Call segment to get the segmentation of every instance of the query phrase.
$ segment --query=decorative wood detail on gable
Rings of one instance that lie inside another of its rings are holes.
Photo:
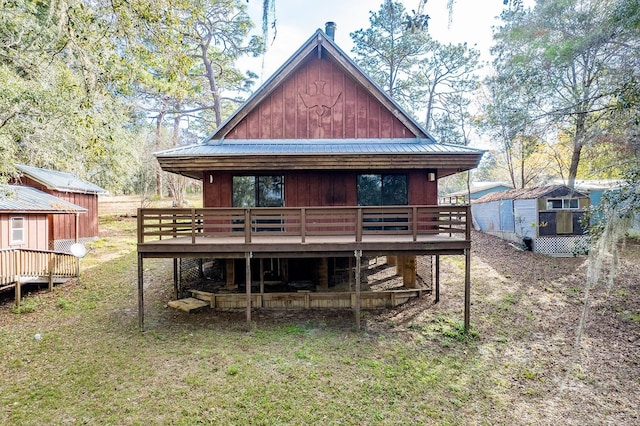
[[[317,115],[323,117],[327,112],[327,115],[331,113],[331,109],[335,106],[342,92],[338,92],[336,95],[326,94],[325,89],[326,81],[319,80],[314,82],[315,86],[315,92],[314,94],[300,92],[299,95],[305,107],[311,110],[314,110]],[[318,126],[320,126],[320,120],[318,120]]]

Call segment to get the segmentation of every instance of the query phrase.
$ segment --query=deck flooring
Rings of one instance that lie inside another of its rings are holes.
[[[361,241],[356,241],[355,237],[350,235],[338,235],[306,236],[304,243],[299,235],[253,235],[251,242],[246,242],[244,236],[198,237],[181,237],[138,243],[138,252],[145,257],[174,257],[196,256],[205,253],[223,255],[230,257],[242,257],[245,253],[250,252],[259,257],[274,255],[288,255],[292,257],[297,254],[301,256],[310,255],[336,255],[358,250],[370,253],[427,254],[462,254],[464,250],[470,248],[471,242],[458,236],[428,235],[418,235],[414,242],[412,235],[364,234]]]

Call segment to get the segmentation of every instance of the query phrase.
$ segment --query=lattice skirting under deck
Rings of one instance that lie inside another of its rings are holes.
[[[71,253],[70,248],[76,241],[72,239],[65,239],[63,240],[58,240],[54,241],[52,249],[55,251],[60,252],[67,253]],[[89,243],[97,240],[97,237],[91,237],[87,238],[82,238],[77,241],[85,245]]]

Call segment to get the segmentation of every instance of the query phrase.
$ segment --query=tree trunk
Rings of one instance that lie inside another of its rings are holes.
[[[162,110],[158,114],[157,118],[155,134],[156,141],[156,145],[160,150],[161,146],[161,139],[162,123],[166,114],[166,109],[164,104]],[[163,177],[161,168],[158,166],[156,169],[156,194],[159,198],[163,198]]]
[[[203,40],[200,45],[201,51],[201,55],[206,72],[206,77],[209,84],[210,92],[212,96],[214,113],[215,115],[216,127],[220,126],[222,122],[222,118],[220,98],[219,94],[216,80],[212,64],[207,54],[209,45],[209,43]]]
[[[429,98],[427,103],[427,107],[425,123],[425,130],[430,131],[431,124],[433,111],[433,99],[435,95],[435,85],[433,85],[429,93]]]
[[[185,177],[177,174],[169,174],[167,177],[168,186],[171,193],[170,195],[174,198],[174,206],[181,208],[186,206],[185,200],[186,186],[187,181]],[[181,104],[178,102],[175,107],[176,111],[176,115],[174,117],[173,126],[172,143],[174,147],[178,146],[180,134],[180,121],[181,117],[180,112],[181,108]]]
[[[581,152],[585,142],[585,125],[586,113],[579,113],[576,123],[576,129],[573,144],[573,149],[569,171],[567,186],[574,188],[581,156]]]

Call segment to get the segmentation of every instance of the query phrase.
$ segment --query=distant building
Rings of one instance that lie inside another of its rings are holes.
[[[521,244],[524,238],[528,238],[534,251],[551,255],[569,255],[584,251],[587,243],[581,219],[590,204],[588,195],[584,192],[575,190],[563,185],[551,185],[528,189],[516,189],[488,194],[472,202],[472,215],[476,228],[484,232]]]
[[[83,207],[87,214],[77,215],[56,215],[51,217],[50,231],[52,235],[51,244],[48,248],[52,250],[65,251],[75,242],[86,242],[94,240],[98,237],[98,194],[107,193],[103,188],[81,179],[70,173],[45,169],[24,165],[16,165],[21,175],[11,183],[32,187],[72,204]]]
[[[34,188],[16,185],[0,185],[0,249],[19,249],[48,250],[53,242],[53,238],[51,226],[54,217],[63,216],[72,218],[86,214],[87,209],[45,193]]]
[[[590,207],[593,208],[599,205],[605,193],[619,190],[623,186],[624,182],[620,180],[576,180],[575,185],[576,189],[588,193],[590,198]],[[640,215],[636,215],[630,229],[635,232],[640,232]]]

